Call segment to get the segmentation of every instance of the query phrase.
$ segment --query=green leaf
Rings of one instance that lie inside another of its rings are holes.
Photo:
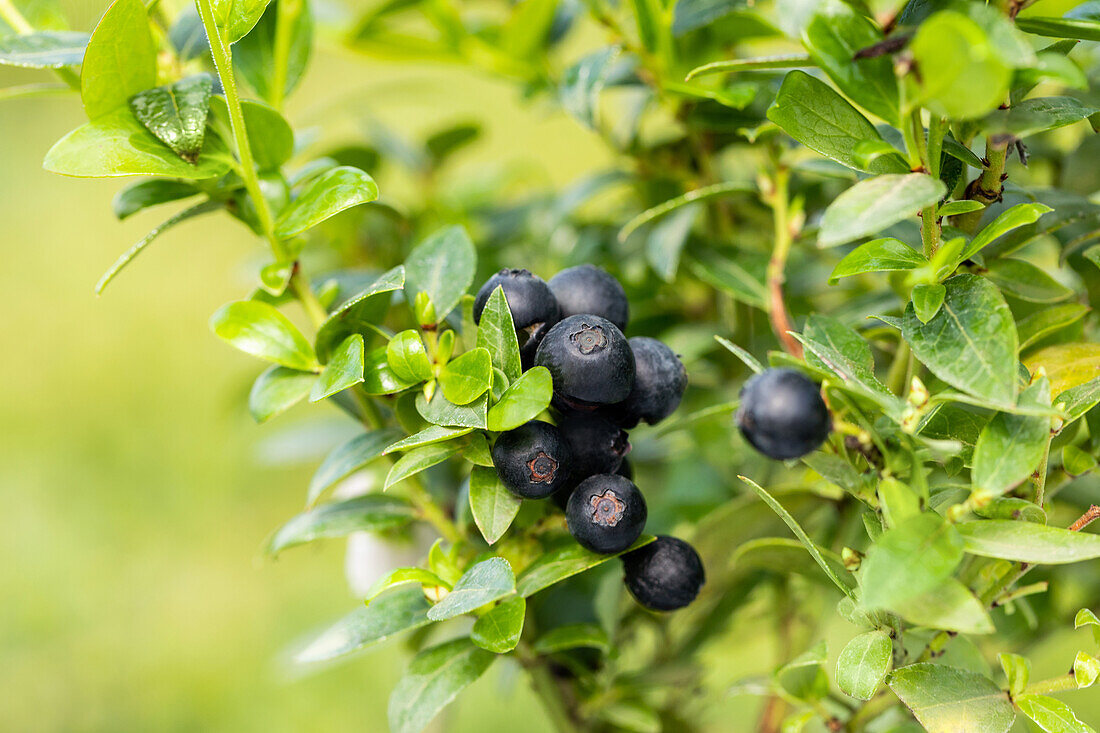
[[[488,467],[493,467],[493,463],[490,450],[487,439],[483,433],[476,433],[470,436],[464,449],[463,454],[464,458],[470,462],[475,466]]]
[[[1091,41],[1100,41],[1100,21],[1094,18],[1088,18],[1072,17],[1072,12],[1065,17],[1030,16],[1017,18],[1016,24],[1021,30],[1041,36]]]
[[[437,391],[433,396],[430,402],[426,400],[423,394],[416,395],[416,409],[423,418],[434,425],[454,427],[467,427],[483,429],[487,429],[487,410],[488,394],[484,395],[473,403],[463,406],[455,405],[446,400],[441,391]]]
[[[527,371],[518,379],[510,385],[501,398],[488,412],[487,421],[488,429],[495,432],[502,432],[516,428],[533,419],[549,407],[553,391],[552,374],[544,367],[533,367]]]
[[[403,380],[389,367],[387,349],[383,347],[368,352],[365,357],[363,390],[370,395],[380,395],[397,393],[414,386],[419,382]]]
[[[918,85],[919,99],[937,114],[954,119],[971,119],[979,117],[994,109],[1006,99],[1012,74],[1011,68],[994,49],[987,34],[979,24],[959,12],[949,10],[936,13],[921,24],[909,47],[920,73]]]
[[[174,215],[156,227],[118,258],[108,271],[104,273],[96,284],[95,289],[96,295],[101,295],[112,280],[163,232],[186,220],[223,208],[220,202],[208,200],[187,208]]]
[[[1021,712],[1035,723],[1041,730],[1047,733],[1095,733],[1094,729],[1078,719],[1070,707],[1062,701],[1048,696],[1030,694],[1017,697],[1015,702]]]
[[[313,32],[313,19],[307,0],[283,0],[270,3],[254,28],[236,44],[233,50],[233,57],[235,68],[257,95],[269,103],[273,103],[291,92],[297,85],[304,73],[310,57]],[[278,27],[280,23],[289,28],[287,46],[284,85],[283,90],[276,90],[274,74]]]
[[[233,302],[222,307],[211,317],[210,324],[215,334],[236,348],[251,355],[294,369],[309,371],[319,367],[312,347],[293,323],[274,307],[266,303],[248,300]]]
[[[1062,463],[1066,474],[1072,477],[1079,477],[1092,471],[1097,467],[1098,463],[1097,458],[1085,451],[1072,445],[1065,445],[1062,450]]]
[[[434,717],[461,692],[480,677],[488,668],[496,657],[491,653],[476,647],[468,638],[460,638],[422,651],[415,657],[404,675],[391,693],[388,711],[389,726],[392,733],[420,733]]]
[[[618,239],[623,243],[636,230],[644,225],[649,224],[691,204],[731,194],[747,194],[757,192],[756,187],[748,183],[736,182],[726,182],[695,189],[650,208],[637,215],[619,230]]]
[[[895,609],[904,608],[905,601],[931,590],[949,578],[963,557],[963,542],[952,525],[946,523],[938,514],[926,513],[909,519],[884,533],[871,549],[861,567],[860,584],[863,592],[862,603],[867,609],[888,608]]]
[[[808,54],[785,54],[762,57],[757,57],[742,59],[732,59],[713,62],[695,68],[686,76],[685,81],[691,81],[701,76],[722,73],[731,73],[741,71],[751,71],[771,69],[788,69],[802,67],[811,67],[816,65]]]
[[[270,0],[211,0],[210,4],[215,25],[224,42],[227,46],[235,43],[248,34],[257,23],[263,14]]]
[[[557,627],[543,634],[533,645],[533,650],[539,654],[551,654],[578,648],[591,648],[606,652],[610,650],[610,641],[606,631],[596,624],[580,623]]]
[[[841,591],[847,595],[851,596],[856,584],[855,580],[850,574],[844,575],[839,574],[833,566],[829,564],[816,544],[806,533],[790,513],[773,497],[767,491],[751,480],[743,476],[739,476],[784,522],[806,549],[824,572]]]
[[[39,31],[22,35],[11,36],[0,40],[0,65],[4,65],[35,69],[62,68],[68,66],[76,66],[81,65],[90,37],[87,33],[70,31]]]
[[[1001,496],[1025,480],[1033,473],[1044,456],[1050,435],[1050,419],[1044,416],[1018,415],[1000,412],[983,428],[975,446],[972,471],[972,484],[975,489],[982,489]],[[1021,396],[1021,402],[1048,405],[1050,398],[1050,384],[1043,378],[1027,389]]]
[[[326,457],[311,479],[308,489],[306,506],[312,506],[324,491],[352,473],[362,468],[374,460],[382,456],[385,447],[399,435],[398,430],[390,428],[372,431],[360,434],[333,449]]]
[[[939,283],[922,283],[915,286],[912,291],[912,304],[915,315],[922,324],[927,324],[938,312],[943,303],[946,293],[946,287]]]
[[[724,347],[740,359],[753,373],[758,374],[764,371],[764,367],[753,355],[743,348],[720,336],[716,335],[715,340]]]
[[[1062,392],[1054,399],[1054,406],[1063,406],[1065,424],[1067,424],[1083,416],[1100,402],[1100,376],[1086,383],[1073,387]]]
[[[447,363],[440,372],[439,383],[447,400],[457,405],[466,405],[484,394],[491,387],[493,370],[490,352],[484,348],[475,348]]]
[[[378,198],[378,187],[371,177],[361,170],[348,166],[341,166],[327,171],[312,180],[297,197],[283,211],[276,224],[276,234],[282,238],[288,238],[306,231],[332,216],[349,208],[373,201]]]
[[[129,105],[136,119],[140,122],[159,140],[185,161],[195,163],[203,146],[212,90],[212,78],[206,73],[188,77],[171,84],[141,91],[130,98]]]
[[[365,594],[365,600],[369,605],[375,597],[392,587],[411,582],[416,582],[423,592],[427,589],[433,588],[449,590],[451,586],[433,572],[419,567],[402,567],[391,571],[374,582]]]
[[[559,98],[566,112],[590,129],[596,129],[599,97],[622,50],[620,46],[611,46],[596,51],[586,56],[565,71],[559,92]]]
[[[932,663],[918,663],[901,668],[892,673],[888,681],[889,686],[908,708],[929,733],[954,733],[958,731],[977,733],[1007,733],[1015,719],[1014,708],[1004,692],[985,676],[969,671]]]
[[[996,110],[988,115],[982,122],[983,129],[992,134],[1008,134],[1023,137],[1058,128],[1084,120],[1100,110],[1099,108],[1085,104],[1076,98],[1068,97],[1043,97],[1024,100],[1004,110]]]
[[[1010,694],[1014,698],[1019,696],[1028,684],[1031,670],[1030,660],[1022,656],[1008,653],[1000,653],[998,657],[1002,668],[1005,674]]]
[[[419,586],[399,589],[375,599],[368,606],[357,609],[338,621],[294,654],[293,658],[296,663],[305,664],[324,662],[352,653],[383,642],[401,632],[422,627],[431,623],[427,618],[427,611],[430,606]]]
[[[664,20],[663,5],[659,0],[631,0],[631,5],[637,25],[638,35],[647,51],[654,52],[662,41],[661,36],[668,30],[665,26]]]
[[[1090,311],[1090,307],[1077,303],[1068,303],[1038,310],[1018,321],[1017,326],[1020,342],[1020,352],[1049,335],[1069,326],[1080,320]]]
[[[826,3],[813,17],[802,32],[803,43],[812,58],[838,87],[842,92],[869,111],[887,121],[896,124],[899,117],[899,95],[897,78],[891,57],[887,55],[870,58],[859,58],[857,52],[882,41],[882,34],[870,20],[841,3]]]
[[[700,260],[690,259],[689,264],[692,273],[701,280],[738,301],[757,308],[766,309],[768,301],[767,291],[763,283],[733,260],[720,257],[712,253]]]
[[[1044,214],[1053,210],[1049,207],[1038,203],[1017,204],[1003,212],[992,222],[980,231],[959,255],[957,262],[962,262],[972,257],[1001,236],[1015,229],[1035,222]]]
[[[643,535],[629,548],[622,553],[607,555],[597,554],[582,547],[574,541],[570,540],[560,547],[543,553],[522,572],[516,583],[516,593],[524,597],[528,597],[561,581],[590,569],[618,556],[639,548],[653,541],[654,537],[650,535]]]
[[[646,239],[645,254],[651,267],[665,282],[672,282],[675,278],[683,249],[686,244],[692,228],[701,210],[700,206],[693,204],[679,209],[674,213],[652,227]]]
[[[262,423],[290,408],[308,395],[317,379],[317,375],[311,372],[303,372],[280,366],[272,366],[263,372],[254,383],[249,395],[249,411],[257,423]]]
[[[391,369],[401,380],[413,384],[432,378],[433,374],[431,363],[427,355],[426,348],[417,330],[410,329],[396,334],[389,342],[386,348],[387,361]]]
[[[551,29],[558,6],[558,0],[522,0],[514,6],[508,19],[502,28],[498,42],[502,51],[510,56],[520,59],[527,59],[533,56],[543,48]]]
[[[81,75],[81,97],[87,117],[93,121],[127,105],[130,96],[156,85],[156,50],[145,7],[140,0],[114,0],[107,9],[91,36],[84,54]]]
[[[516,579],[508,561],[500,557],[493,557],[471,566],[455,584],[453,589],[427,613],[430,620],[438,621],[468,613],[487,604],[501,599],[514,593],[516,588]]]
[[[1100,344],[1081,342],[1061,344],[1047,347],[1029,355],[1024,363],[1030,373],[1035,374],[1041,367],[1050,381],[1052,394],[1058,395],[1054,404],[1063,401],[1063,393],[1074,388],[1081,386],[1100,376]]]
[[[1095,683],[1100,675],[1100,660],[1097,659],[1082,651],[1078,651],[1073,666],[1073,671],[1074,679],[1078,689],[1082,689],[1090,687]]]
[[[255,163],[261,171],[275,171],[294,154],[294,134],[288,122],[279,112],[266,104],[255,100],[241,100],[241,108],[248,138]],[[216,120],[218,129],[229,130],[231,126],[227,104],[223,96],[218,95],[211,98],[211,117]]]
[[[869,272],[904,271],[914,269],[928,265],[928,261],[923,255],[899,240],[891,238],[883,238],[864,243],[845,256],[837,265],[830,276],[830,281],[834,282],[841,278]]]
[[[414,248],[405,261],[406,275],[406,293],[410,302],[417,293],[423,292],[428,295],[435,309],[437,319],[442,320],[453,310],[472,283],[476,271],[477,261],[476,251],[465,229],[459,225],[438,230]]]
[[[959,200],[949,202],[939,207],[936,214],[941,217],[947,217],[981,210],[986,207],[982,202],[970,200]]]
[[[203,179],[219,177],[231,170],[232,159],[223,141],[217,135],[207,134],[203,152],[194,164],[189,163],[172,152],[136,120],[128,108],[124,105],[68,133],[47,152],[42,166],[50,172],[76,177],[160,176],[188,179]]]
[[[151,179],[128,185],[117,193],[112,201],[112,211],[119,220],[123,220],[140,211],[156,205],[191,197],[200,194],[201,190],[190,182],[170,179]]]
[[[944,281],[946,296],[938,313],[927,323],[921,323],[912,304],[907,307],[903,321],[903,335],[917,358],[929,368],[931,372],[952,386],[1002,407],[1016,403],[1016,354],[1018,350],[1018,338],[1012,314],[999,291],[987,279],[965,273]]]
[[[895,420],[901,420],[903,405],[875,376],[873,358],[870,347],[866,340],[855,331],[834,318],[814,313],[807,319],[804,332],[799,339],[806,347],[805,358],[808,364],[836,375],[848,389],[871,400],[879,405]]]
[[[494,608],[477,619],[473,626],[470,637],[474,644],[483,649],[498,654],[503,654],[512,650],[517,646],[522,632],[526,610],[526,600],[520,596],[504,600]]]
[[[401,289],[404,285],[404,266],[398,266],[382,275],[365,289],[349,299],[332,312],[319,329],[316,338],[316,352],[323,363],[327,361],[333,349],[348,336],[357,333],[367,335],[370,331],[369,327],[382,319],[392,297],[385,294]]]
[[[820,700],[828,694],[829,685],[825,665],[827,654],[826,643],[822,641],[814,647],[779,668],[776,673],[776,681],[787,693],[797,699],[811,702]]]
[[[394,463],[385,481],[384,490],[388,490],[393,485],[409,477],[438,464],[450,458],[460,452],[462,446],[452,442],[447,443],[434,443],[410,450]]]
[[[818,235],[818,246],[823,247],[834,246],[876,233],[898,222],[915,215],[923,208],[937,203],[947,192],[943,182],[921,173],[882,175],[862,181],[840,195],[826,209]]]
[[[470,509],[476,525],[487,543],[493,545],[500,539],[510,526],[521,506],[521,499],[510,492],[500,480],[495,469],[487,467],[475,467],[470,475],[469,498]]]
[[[362,335],[354,334],[347,337],[336,350],[316,381],[311,394],[311,402],[317,402],[351,386],[364,382],[364,343]]]
[[[963,541],[966,552],[976,555],[1036,564],[1064,564],[1088,560],[1100,557],[1100,535],[1078,532],[1034,523],[1005,520],[985,520],[959,523],[956,527]]]
[[[892,668],[893,661],[892,644],[889,636],[885,631],[877,630],[858,635],[849,642],[841,652],[837,662],[836,673],[837,684],[846,695],[862,700],[871,700]]]
[[[386,447],[383,454],[389,454],[436,443],[448,441],[469,434],[473,428],[454,428],[431,426]]]
[[[801,575],[815,582],[827,583],[828,579],[822,575],[814,559],[805,551],[805,547],[796,539],[766,537],[745,541],[730,555],[729,562],[731,567],[735,565],[742,570],[757,569],[781,575]],[[843,576],[849,574],[840,556],[827,549],[819,548],[822,555],[838,576]]]
[[[322,538],[342,537],[357,531],[384,531],[404,526],[416,518],[415,510],[407,501],[394,497],[375,495],[367,495],[335,503],[324,504],[294,517],[276,531],[268,543],[266,550],[268,554],[275,555],[287,548]]]
[[[991,634],[996,630],[986,608],[965,585],[953,578],[948,578],[929,590],[908,599],[892,608],[911,624],[966,634]]]
[[[786,75],[774,103],[767,111],[768,118],[793,138],[807,147],[852,169],[863,170],[856,160],[855,149],[860,142],[868,140],[880,140],[881,136],[872,124],[846,100],[825,83],[801,71],[792,71]],[[874,158],[866,172],[875,173],[902,173],[909,167],[897,155]]]
[[[1036,303],[1051,304],[1071,298],[1075,295],[1074,291],[1059,282],[1042,270],[1029,262],[1013,258],[1001,258],[987,261],[984,274],[1007,295],[1023,300]]]
[[[490,295],[483,311],[478,325],[476,346],[488,350],[491,355],[493,366],[503,372],[510,382],[516,380],[522,372],[519,346],[514,324],[503,288],[499,285]]]

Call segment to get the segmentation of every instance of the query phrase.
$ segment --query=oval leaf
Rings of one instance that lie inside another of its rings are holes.
[[[256,422],[261,423],[285,411],[308,395],[317,379],[317,374],[295,370],[280,366],[273,366],[263,372],[254,383],[249,395],[249,410]]]
[[[398,431],[392,428],[362,433],[339,445],[328,454],[313,476],[308,489],[307,506],[312,506],[325,490],[337,482],[382,456],[385,447],[397,437]]]
[[[840,195],[826,209],[818,236],[818,245],[822,247],[834,246],[876,233],[894,224],[917,214],[921,209],[937,203],[947,193],[943,182],[921,173],[883,175],[861,181]]]
[[[516,579],[508,561],[500,557],[493,557],[476,564],[465,571],[448,594],[428,612],[428,617],[434,621],[444,620],[470,612],[482,606],[505,597],[513,593],[516,587]]]
[[[439,374],[439,383],[447,400],[457,405],[466,405],[483,394],[491,387],[493,370],[490,352],[483,348],[475,348],[459,356],[445,365]]]
[[[90,36],[84,32],[64,31],[42,31],[0,39],[0,65],[42,69],[81,65]]]
[[[83,60],[81,75],[81,97],[87,117],[93,121],[126,105],[130,97],[156,84],[156,50],[146,9],[141,0],[114,0],[91,35]]]
[[[224,306],[211,317],[210,325],[216,335],[243,352],[295,369],[309,371],[319,367],[312,347],[293,323],[272,305],[258,301],[238,301]]]
[[[381,531],[394,529],[405,525],[415,519],[415,511],[407,501],[394,497],[375,495],[366,495],[345,501],[322,505],[294,517],[274,533],[267,546],[267,554],[275,555],[284,549],[322,538],[343,537],[358,531]]]
[[[976,555],[1036,564],[1062,564],[1100,558],[1100,535],[1078,532],[1035,523],[1006,520],[985,520],[960,523],[956,526],[966,552]]]
[[[465,229],[459,226],[453,226],[435,232],[412,250],[405,262],[407,282],[406,287],[409,302],[413,302],[417,293],[426,293],[435,309],[436,318],[441,321],[453,310],[473,281],[477,264],[476,250]]]
[[[471,631],[471,641],[480,648],[499,654],[507,653],[517,646],[523,629],[527,601],[521,597],[514,597],[504,601],[477,619]]]
[[[495,655],[473,645],[469,639],[461,638],[421,651],[413,660],[391,694],[388,709],[389,726],[392,733],[419,733],[448,704],[463,690],[479,678],[493,662]]]
[[[519,511],[521,504],[521,499],[510,492],[500,481],[495,468],[475,467],[470,475],[469,498],[470,508],[475,523],[487,543],[493,545],[503,536]]]
[[[488,429],[497,432],[511,430],[533,419],[549,407],[553,389],[551,373],[544,367],[533,367],[526,372],[507,389],[497,404],[490,409],[487,416]]]
[[[280,238],[288,238],[308,230],[328,218],[346,209],[373,201],[378,198],[378,187],[371,177],[361,170],[348,166],[341,166],[327,171],[311,181],[299,195],[283,211],[276,225],[276,232]]]
[[[953,733],[957,731],[973,731],[977,733],[1007,733],[1015,719],[1015,711],[1005,692],[984,676],[970,671],[929,663],[918,663],[896,670],[890,677],[888,685],[930,733]]]
[[[362,335],[354,334],[346,339],[334,353],[317,380],[311,394],[311,402],[318,402],[342,390],[364,381],[364,341]]]
[[[837,684],[844,693],[861,700],[870,700],[875,694],[892,667],[893,661],[892,643],[888,634],[880,629],[859,635],[852,639],[841,652],[837,662],[836,675]]]
[[[421,627],[431,623],[427,618],[427,611],[430,606],[419,585],[397,589],[374,599],[369,605],[354,611],[338,621],[294,654],[294,661],[303,664],[323,662],[378,644],[401,632]]]
[[[207,74],[200,74],[177,81],[173,84],[144,90],[130,98],[129,105],[135,117],[157,138],[183,159],[190,163],[196,162],[203,145],[212,89],[212,78]]]

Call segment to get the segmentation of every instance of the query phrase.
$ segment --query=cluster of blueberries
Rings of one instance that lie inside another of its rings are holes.
[[[643,421],[654,425],[677,409],[687,384],[686,371],[673,350],[655,338],[623,336],[629,318],[629,304],[621,284],[607,272],[588,264],[563,270],[547,282],[523,269],[505,269],[492,276],[480,289],[474,302],[474,321],[478,321],[491,293],[502,286],[520,341],[524,369],[539,365],[548,369],[553,380],[552,408],[556,424],[535,420],[498,436],[491,452],[500,480],[516,495],[525,499],[551,499],[565,510],[569,531],[581,546],[601,554],[617,554],[629,548],[640,536],[648,519],[645,498],[632,481],[632,470],[625,458],[630,449],[627,431]],[[664,536],[624,556],[625,583],[636,600],[649,609],[666,611],[684,607],[695,598],[704,582],[703,564],[693,547],[679,539]]]
[[[630,308],[622,285],[608,273],[590,264],[562,270],[548,282],[524,269],[504,269],[492,276],[480,289],[474,302],[474,319],[478,322],[491,293],[502,287],[517,331],[524,370],[537,365],[548,369],[553,379],[552,405],[555,423],[534,420],[498,436],[491,452],[499,478],[509,490],[523,499],[551,499],[565,510],[569,531],[581,546],[603,555],[626,551],[641,535],[648,517],[645,499],[632,480],[627,430],[642,422],[655,425],[677,409],[687,384],[687,374],[677,355],[665,344],[651,337],[624,337]],[[762,454],[781,461],[799,457],[819,448],[831,429],[831,418],[817,386],[799,371],[775,367],[752,377],[743,388],[735,423],[748,442]],[[656,540],[623,556],[626,585],[636,600],[649,609],[664,611],[682,608],[695,599],[705,580],[701,558],[686,541],[661,535]]]

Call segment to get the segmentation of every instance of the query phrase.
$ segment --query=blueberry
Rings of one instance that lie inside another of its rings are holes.
[[[641,493],[631,481],[620,476],[608,475],[597,475],[584,480],[571,494],[566,509],[566,517],[569,531],[579,544],[592,551],[603,554],[611,554],[623,551],[636,541],[644,528],[647,517],[646,503]]]
[[[685,607],[695,599],[705,582],[704,567],[698,554],[690,544],[671,536],[658,536],[654,541],[623,556],[626,586],[636,601],[646,608],[657,611],[670,611]]]
[[[687,375],[683,365],[671,348],[656,339],[645,337],[633,337],[628,342],[635,357],[636,371],[634,386],[626,400],[612,407],[610,412],[623,427],[632,428],[640,421],[653,425],[667,417],[678,407],[687,384]]]
[[[635,360],[629,344],[616,325],[599,316],[587,314],[571,316],[562,320],[552,327],[538,347],[534,364],[548,368],[552,376],[555,395],[566,402],[589,406],[615,403],[626,399],[634,385],[635,373]]]
[[[572,451],[572,473],[575,483],[594,475],[615,473],[620,467],[626,455],[631,449],[627,433],[617,425],[601,415],[588,413],[570,413],[558,420],[558,427]]]
[[[628,479],[629,480],[633,481],[634,477],[634,470],[632,462],[627,458],[624,457],[619,468],[615,473]]]
[[[787,368],[772,368],[753,377],[742,387],[736,421],[741,432],[749,443],[762,454],[780,460],[798,458],[815,450],[825,441],[831,428],[830,416],[817,385],[800,372]]]
[[[530,366],[539,343],[551,327],[561,319],[560,308],[546,282],[526,269],[502,269],[487,280],[475,297],[473,314],[475,322],[479,324],[482,313],[492,293],[499,286],[503,289],[520,343],[521,352],[526,368]]]
[[[522,498],[542,499],[568,486],[571,473],[572,451],[559,430],[549,423],[533,420],[515,429],[502,433],[497,439],[492,449],[492,458],[500,479],[511,492]]]
[[[605,271],[590,264],[586,264],[562,270],[547,283],[561,307],[562,317],[585,314],[599,315],[614,323],[619,329],[625,331],[629,316],[629,304],[623,287],[616,279]]]

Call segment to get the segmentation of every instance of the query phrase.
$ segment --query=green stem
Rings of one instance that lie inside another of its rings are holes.
[[[1046,481],[1048,473],[1049,456],[1053,433],[1048,431],[1048,435],[1044,447],[1043,455],[1037,472],[1034,477],[1035,491],[1035,498],[1034,503],[1043,509],[1045,498]]]
[[[1007,158],[1008,140],[1002,140],[986,137],[986,167],[981,174],[968,185],[966,191],[966,198],[988,205],[1000,200],[1003,190],[1003,181]],[[975,232],[981,219],[983,210],[953,216],[953,222],[955,226],[970,234]]]
[[[886,386],[896,395],[905,397],[908,388],[907,377],[909,370],[909,362],[911,351],[907,342],[900,338],[898,346],[887,375]]]
[[[939,138],[933,142],[933,131],[930,126],[927,141],[919,108],[910,115],[912,131],[906,142],[911,162],[920,163],[913,168],[920,168],[934,176],[938,176],[938,171],[934,173],[930,148],[936,148],[935,161],[935,168],[938,169],[939,159],[939,148],[942,144],[942,130],[938,131]],[[940,246],[940,234],[937,213],[937,204],[921,209],[921,229],[923,248],[926,257],[931,257]]]
[[[898,699],[885,690],[861,706],[845,726],[845,731],[852,733],[857,733],[864,730],[868,724],[898,703]]]
[[[1034,683],[1029,685],[1024,689],[1022,694],[1026,695],[1031,694],[1041,695],[1059,692],[1069,691],[1079,689],[1074,674],[1068,674]]]

